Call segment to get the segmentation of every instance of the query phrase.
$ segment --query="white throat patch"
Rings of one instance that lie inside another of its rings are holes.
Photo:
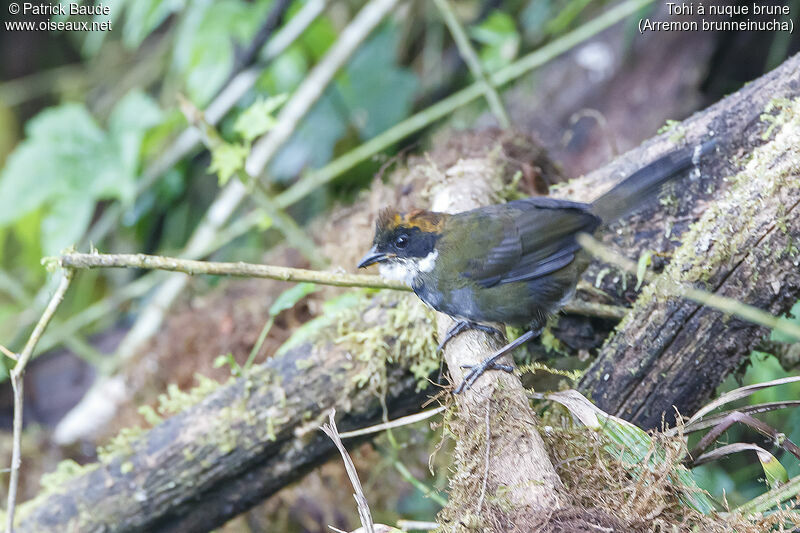
[[[419,261],[418,267],[421,272],[430,272],[435,266],[436,259],[438,258],[438,250],[434,250],[426,256],[426,257]]]
[[[438,258],[438,251],[434,250],[425,257],[421,259],[395,258],[379,264],[379,270],[381,277],[392,280],[401,281],[411,286],[415,278],[422,272],[430,272],[435,266],[436,259]]]

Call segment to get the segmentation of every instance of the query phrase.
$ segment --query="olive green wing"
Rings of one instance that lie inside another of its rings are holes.
[[[484,254],[475,254],[464,270],[463,275],[486,287],[507,283],[533,280],[554,272],[570,264],[580,248],[575,239],[575,235],[580,232],[592,233],[600,224],[600,219],[589,212],[590,205],[543,197],[536,197],[482,208],[457,215],[469,221],[473,228],[472,246],[486,250]]]

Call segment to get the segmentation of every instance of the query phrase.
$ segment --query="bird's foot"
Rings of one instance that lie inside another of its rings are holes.
[[[484,374],[487,370],[501,370],[509,373],[513,372],[513,366],[496,362],[502,357],[536,336],[541,332],[541,329],[537,329],[528,331],[510,343],[504,346],[476,365],[462,365],[462,368],[469,369],[463,380],[453,393],[458,394],[465,390],[469,390],[479,377]]]
[[[479,377],[489,370],[501,370],[508,373],[513,372],[513,366],[502,364],[495,362],[492,358],[488,358],[478,364],[474,365],[462,365],[462,368],[469,370],[461,383],[454,392],[454,394],[459,394],[464,390],[469,390]]]
[[[476,329],[491,335],[497,335],[503,338],[503,334],[496,328],[487,325],[465,320],[460,320],[451,327],[437,347],[437,353],[441,352],[447,343],[462,332],[471,329]]]

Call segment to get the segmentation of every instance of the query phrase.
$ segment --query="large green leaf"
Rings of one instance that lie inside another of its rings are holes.
[[[159,124],[163,119],[163,113],[154,100],[142,91],[134,90],[127,95],[116,105],[109,118],[109,132],[117,147],[122,162],[126,171],[131,175],[135,173],[137,169],[140,149],[145,132],[150,128]]]
[[[97,174],[114,171],[104,163],[98,169],[97,160],[104,160],[105,135],[83,106],[75,104],[68,104],[46,110],[28,122],[26,129],[27,137],[8,158],[0,177],[0,225],[5,225],[42,206],[48,199],[69,193],[92,181]]]
[[[71,194],[61,198],[53,203],[42,221],[41,232],[42,250],[45,255],[55,255],[65,248],[71,246],[79,240],[91,220],[95,205],[95,201],[92,197],[75,194]]]
[[[418,84],[416,76],[408,70],[398,66],[396,56],[398,41],[398,31],[395,25],[386,25],[372,38],[359,49],[345,70],[346,74],[338,80],[337,87],[349,109],[349,116],[354,118],[354,125],[358,130],[362,139],[370,139],[408,116]]]
[[[331,91],[326,91],[284,146],[276,155],[270,167],[270,173],[277,181],[284,181],[292,179],[306,167],[317,168],[328,162],[333,154],[333,148],[337,141],[343,137],[346,131],[345,118]]]
[[[55,254],[64,246],[74,243],[87,228],[96,200],[114,198],[128,202],[133,195],[141,143],[145,130],[162,120],[160,110],[150,98],[139,92],[132,92],[120,101],[111,114],[108,131],[104,131],[94,120],[84,106],[76,104],[66,104],[46,110],[30,120],[26,129],[27,136],[9,157],[0,177],[0,226],[8,225],[39,209],[44,209],[41,231],[42,253]]]

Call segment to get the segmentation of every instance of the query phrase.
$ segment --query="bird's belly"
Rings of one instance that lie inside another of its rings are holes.
[[[572,287],[549,283],[541,279],[528,282],[501,284],[486,288],[471,284],[451,288],[433,289],[427,286],[414,289],[417,295],[429,306],[454,318],[486,323],[502,323],[517,326],[542,326],[550,314],[558,310],[571,297]]]

